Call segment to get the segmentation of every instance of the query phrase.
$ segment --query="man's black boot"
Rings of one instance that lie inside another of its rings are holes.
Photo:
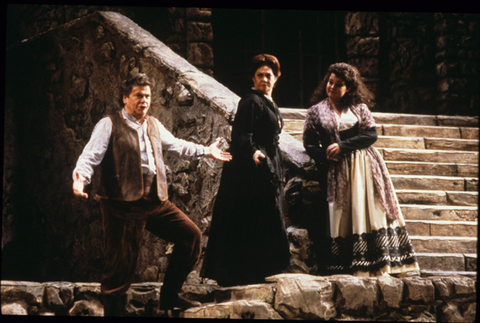
[[[186,310],[186,309],[194,307],[198,307],[202,305],[200,302],[196,301],[189,300],[185,298],[178,294],[175,294],[174,296],[166,298],[162,297],[160,301],[160,309],[163,310],[172,310],[175,308],[182,310]]]
[[[126,301],[126,295],[103,295],[104,315],[105,317],[109,316],[114,317],[123,316],[124,314],[125,305]]]

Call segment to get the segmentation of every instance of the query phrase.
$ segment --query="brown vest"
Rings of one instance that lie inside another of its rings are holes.
[[[141,158],[140,145],[137,131],[129,126],[124,119],[121,111],[110,116],[113,125],[109,145],[101,164],[102,180],[98,194],[99,197],[125,201],[134,201],[140,199],[144,193],[144,187],[141,163]],[[147,134],[152,145],[156,167],[157,190],[159,199],[163,201],[168,199],[168,188],[165,171],[160,133],[153,117],[149,116],[146,121],[147,123]]]

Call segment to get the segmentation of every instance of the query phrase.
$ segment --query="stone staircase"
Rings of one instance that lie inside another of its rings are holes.
[[[378,140],[374,145],[382,155],[389,170],[410,235],[418,258],[422,273],[427,275],[441,271],[467,275],[476,275],[477,266],[478,176],[479,126],[477,117],[420,115],[409,114],[373,113],[377,126]],[[280,108],[285,121],[284,130],[298,140],[302,141],[303,127],[306,109]]]

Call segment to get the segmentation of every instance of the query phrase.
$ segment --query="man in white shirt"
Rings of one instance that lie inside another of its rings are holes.
[[[96,124],[91,137],[78,160],[73,175],[73,193],[79,197],[89,198],[83,187],[90,182],[96,166],[100,166],[102,173],[101,186],[98,191],[103,219],[103,224],[105,243],[105,265],[101,286],[106,316],[116,316],[122,314],[125,303],[125,293],[133,281],[141,239],[145,228],[162,239],[174,243],[174,249],[171,255],[161,291],[160,308],[165,311],[177,307],[184,309],[201,304],[184,298],[179,295],[183,283],[197,261],[200,253],[201,232],[192,220],[168,200],[168,189],[162,150],[175,152],[179,157],[200,158],[208,156],[224,162],[232,159],[231,155],[217,148],[218,141],[207,147],[176,138],[155,118],[147,115],[150,106],[153,81],[144,74],[137,74],[122,83],[121,93],[124,106],[122,110],[102,119]]]

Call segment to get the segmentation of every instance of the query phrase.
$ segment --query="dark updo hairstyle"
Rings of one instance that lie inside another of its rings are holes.
[[[155,84],[154,80],[145,74],[143,73],[139,73],[134,75],[130,75],[127,79],[123,81],[120,87],[120,105],[122,106],[124,105],[123,101],[123,97],[126,96],[128,97],[132,91],[134,86],[149,86],[151,90],[151,91]]]
[[[359,71],[354,67],[346,63],[335,63],[330,66],[326,73],[325,77],[313,93],[309,103],[315,104],[328,97],[326,87],[331,74],[335,74],[336,76],[344,81],[346,86],[349,90],[342,98],[340,103],[342,107],[347,107],[357,105],[363,103],[367,104],[374,101],[374,94],[368,90],[361,78]]]
[[[254,56],[252,60],[250,72],[251,77],[254,77],[256,71],[261,67],[265,65],[271,68],[273,73],[276,78],[279,78],[281,74],[280,68],[280,64],[278,60],[275,56],[267,54],[260,54],[255,56]]]

